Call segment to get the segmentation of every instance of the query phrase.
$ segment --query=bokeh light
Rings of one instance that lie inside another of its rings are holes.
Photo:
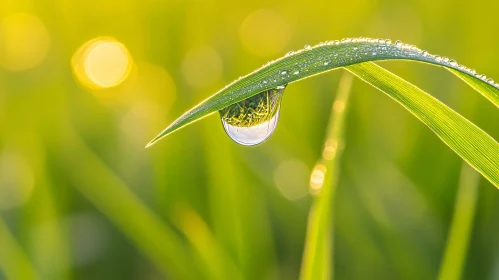
[[[238,5],[230,1],[0,1],[0,279],[300,279],[304,253],[315,236],[307,233],[307,223],[316,213],[316,201],[333,187],[331,249],[331,279],[436,279],[453,224],[469,223],[468,255],[461,251],[463,279],[499,279],[499,192],[484,178],[480,178],[473,221],[453,218],[464,208],[452,206],[457,200],[462,160],[424,125],[394,101],[354,76],[349,103],[332,102],[341,90],[345,70],[334,71],[288,85],[277,130],[269,140],[255,147],[241,147],[227,137],[217,113],[177,132],[147,150],[143,146],[178,117],[238,77],[252,72],[266,62],[308,45],[313,46],[320,42],[358,36],[398,40],[453,59],[499,81],[497,48],[499,21],[492,20],[499,9],[499,1],[486,0],[476,5],[451,0],[433,1],[430,9],[421,1],[268,1],[259,1]],[[442,68],[399,60],[378,63],[447,104],[498,140],[497,108]],[[341,137],[336,141],[327,140],[330,114],[348,109]],[[334,160],[338,171],[325,169]],[[24,276],[32,269],[35,277]]]
[[[314,168],[311,174],[310,179],[310,192],[315,195],[317,195],[320,191],[324,183],[327,168],[322,164],[317,164]]]
[[[114,38],[102,37],[87,41],[74,55],[72,61],[74,73],[81,83],[91,88],[108,88],[116,86],[122,83],[129,75],[133,65],[132,58],[125,46]]]
[[[203,88],[212,85],[221,78],[223,67],[222,59],[216,50],[209,46],[199,46],[189,50],[184,59],[182,65],[182,71],[188,84],[196,88]]]
[[[275,55],[282,51],[289,41],[291,37],[291,29],[290,25],[286,19],[278,13],[272,10],[263,9],[253,12],[246,17],[240,28],[240,37],[243,45],[246,50],[254,55],[265,57]]]
[[[335,157],[337,150],[338,146],[338,142],[334,140],[330,139],[328,139],[323,150],[323,154],[322,155],[325,160],[331,160]]]
[[[6,69],[10,71],[20,71],[30,69],[41,63],[47,55],[50,45],[50,37],[46,27],[40,19],[33,15],[22,13],[18,13],[7,16],[0,23],[0,64]]]

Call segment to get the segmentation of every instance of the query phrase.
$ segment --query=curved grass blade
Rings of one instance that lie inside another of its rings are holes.
[[[151,141],[146,147],[150,146],[163,137],[181,128],[228,106],[243,100],[261,92],[281,86],[315,75],[341,67],[370,61],[389,60],[413,60],[445,67],[462,78],[499,107],[499,84],[477,73],[472,69],[460,65],[456,62],[445,57],[436,56],[410,45],[403,44],[398,41],[393,43],[389,40],[377,39],[358,38],[322,43],[313,47],[308,46],[296,52],[292,52],[281,58],[268,63],[259,69],[235,81],[182,115]]]
[[[449,69],[450,72],[457,76],[464,81],[474,89],[480,93],[488,99],[495,105],[499,108],[499,96],[497,93],[497,88],[488,83],[483,83],[482,80],[487,80],[492,81],[491,79],[481,75],[481,79],[477,79],[468,75],[462,73],[453,69]]]
[[[399,103],[426,125],[447,145],[462,158],[478,171],[494,185],[499,188],[499,144],[490,136],[465,118],[422,90],[381,67],[373,63],[368,62],[347,67],[345,68],[358,77],[388,95]]]
[[[344,145],[343,134],[345,123],[346,113],[353,79],[353,75],[346,73],[341,78],[337,95],[332,107],[327,130],[323,152],[318,164],[312,173],[311,182],[311,190],[318,193],[309,213],[306,239],[301,272],[300,277],[301,280],[327,280],[333,279],[333,273],[332,232],[334,217],[333,206],[339,174],[339,165]]]

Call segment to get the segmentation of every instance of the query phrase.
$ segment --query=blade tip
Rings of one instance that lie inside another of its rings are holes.
[[[156,141],[154,140],[150,141],[152,142],[146,143],[148,144],[144,147],[147,148],[148,148],[152,146]]]

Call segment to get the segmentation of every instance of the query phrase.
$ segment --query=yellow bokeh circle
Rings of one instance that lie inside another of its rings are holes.
[[[316,195],[319,193],[324,183],[325,178],[327,169],[326,169],[325,165],[321,164],[317,164],[314,168],[311,174],[310,179],[310,190],[311,194]]]
[[[131,56],[125,46],[120,42],[113,38],[107,37],[100,37],[89,41],[82,45],[73,56],[72,60],[72,64],[74,72],[79,81],[86,86],[92,88],[108,88],[116,86],[122,83],[130,74],[133,64]]]
[[[46,27],[40,19],[33,15],[22,13],[18,13],[7,16],[0,23],[0,64],[6,69],[10,71],[20,71],[33,68],[42,62],[48,52],[50,45],[50,38]]]

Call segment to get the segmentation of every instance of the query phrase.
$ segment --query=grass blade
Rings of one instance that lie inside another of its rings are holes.
[[[311,183],[312,191],[316,192],[320,190],[314,202],[310,211],[307,229],[307,234],[300,278],[301,280],[332,279],[332,235],[333,213],[332,209],[339,172],[339,165],[344,144],[343,135],[345,119],[345,114],[349,99],[353,77],[352,75],[345,73],[341,80],[336,98],[332,107],[322,156],[312,174]]]
[[[413,46],[403,44],[399,42],[393,43],[389,40],[357,38],[320,44],[312,48],[308,47],[271,62],[251,73],[235,81],[182,115],[145,146],[150,146],[163,137],[189,124],[201,119],[230,105],[243,100],[261,92],[281,86],[341,67],[370,61],[389,60],[410,60],[423,62],[440,66],[450,69],[455,73],[461,73],[460,77],[466,77],[466,81],[496,105],[499,98],[499,84],[485,78],[485,76],[479,75],[473,70],[458,64],[452,60],[432,55]]]
[[[74,132],[69,129],[67,137],[71,139],[65,143],[62,148],[65,156],[65,165],[69,177],[80,192],[111,220],[120,230],[126,234],[159,269],[167,278],[180,279],[199,279],[197,271],[191,267],[192,256],[186,252],[182,239],[169,227],[165,225],[161,219],[140,201],[138,197],[96,156]]]
[[[488,99],[495,105],[499,108],[499,96],[497,92],[497,88],[493,86],[488,83],[483,83],[482,80],[476,78],[462,73],[458,71],[451,69],[449,69],[449,71],[464,81],[474,89],[480,93]]]
[[[467,249],[475,212],[479,179],[478,173],[466,164],[463,164],[461,175],[454,208],[454,214],[449,232],[447,243],[439,275],[439,280],[456,280],[461,279],[461,275],[466,255]]]
[[[4,272],[7,279],[24,279],[28,280],[35,279],[39,279],[32,265],[16,240],[9,230],[3,219],[0,218],[0,267]]]
[[[499,144],[491,137],[472,123],[436,99],[420,89],[376,64],[370,62],[345,67],[351,72],[361,79],[385,93],[399,103],[426,125],[446,144],[455,152],[478,171],[494,185],[499,188]]]
[[[177,207],[176,216],[178,217],[177,222],[179,228],[186,236],[196,253],[199,257],[203,267],[209,279],[227,279],[242,280],[244,278],[236,265],[228,253],[218,241],[213,234],[208,226],[196,212],[187,205],[181,205]]]
[[[36,144],[30,147],[25,147],[26,153],[29,154],[30,165],[34,171],[35,183],[35,192],[29,202],[24,208],[27,213],[37,213],[25,215],[24,219],[24,223],[29,224],[33,227],[31,240],[27,249],[30,253],[30,257],[35,268],[42,279],[71,279],[71,265],[72,259],[70,253],[70,239],[68,235],[62,217],[63,210],[59,199],[55,194],[56,188],[50,175],[45,170],[48,168],[45,166],[46,158],[44,154],[41,150],[43,145],[40,140],[33,135],[31,141]]]
[[[260,208],[261,196],[260,189],[255,187],[248,178],[241,177],[245,171],[238,161],[236,150],[231,147],[221,147],[221,143],[233,144],[224,134],[212,133],[219,128],[219,123],[204,122],[203,153],[206,170],[207,195],[210,212],[209,220],[213,235],[224,250],[229,253],[239,269],[244,279],[273,279],[278,278],[271,269],[277,265],[276,254],[274,250],[275,246],[272,240],[271,224],[266,209]]]

